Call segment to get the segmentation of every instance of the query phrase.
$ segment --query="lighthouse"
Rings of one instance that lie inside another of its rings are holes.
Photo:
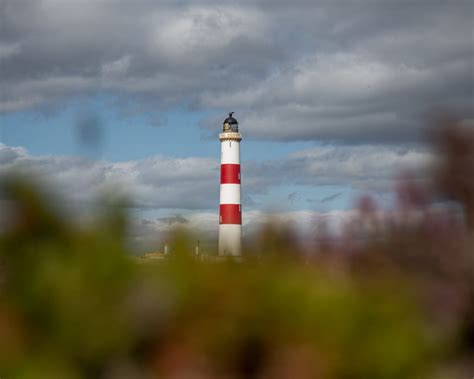
[[[219,256],[241,256],[241,250],[242,229],[241,188],[240,151],[240,142],[243,138],[239,132],[238,123],[231,112],[228,117],[224,120],[222,133],[219,134],[219,139],[221,143],[221,169],[220,192],[219,242]]]

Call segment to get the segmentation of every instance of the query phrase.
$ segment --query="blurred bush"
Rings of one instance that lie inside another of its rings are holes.
[[[453,379],[456,371],[450,367],[461,362],[467,370],[474,346],[474,316],[472,195],[473,191],[472,161],[474,145],[465,132],[450,128],[442,142],[443,159],[434,175],[429,193],[409,181],[398,189],[399,204],[394,217],[380,219],[375,205],[368,197],[361,201],[359,220],[338,244],[321,244],[315,252],[304,251],[291,231],[267,225],[254,245],[247,247],[247,258],[243,262],[194,259],[191,241],[185,233],[175,234],[172,255],[169,259],[140,264],[132,258],[125,241],[126,218],[119,207],[110,206],[94,224],[86,228],[67,222],[51,198],[36,185],[14,177],[2,178],[2,192],[13,210],[0,237],[0,375],[1,379],[22,378],[274,378],[369,379],[438,378]],[[458,206],[439,209],[432,206],[441,198],[455,201]]]

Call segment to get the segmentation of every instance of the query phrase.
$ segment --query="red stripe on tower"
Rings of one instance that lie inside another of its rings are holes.
[[[220,207],[220,224],[236,224],[241,225],[241,205],[239,204],[221,204]]]
[[[221,184],[239,184],[241,183],[240,178],[240,164],[222,164],[221,167]]]

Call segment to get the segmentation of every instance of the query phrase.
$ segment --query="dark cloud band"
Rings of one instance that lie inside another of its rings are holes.
[[[454,111],[462,118],[472,118],[473,86],[472,1],[297,1],[290,3],[275,1],[240,2],[188,1],[111,1],[3,0],[0,4],[0,112],[12,112],[58,106],[75,96],[106,92],[116,95],[124,102],[137,102],[153,110],[179,105],[209,110],[238,109],[248,137],[283,141],[298,140],[317,140],[364,143],[373,141],[389,143],[418,140],[423,133],[424,119],[427,113],[441,109]]]

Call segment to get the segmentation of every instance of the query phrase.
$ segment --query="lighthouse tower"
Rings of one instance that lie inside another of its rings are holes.
[[[241,206],[241,193],[240,188],[241,182],[240,159],[240,142],[242,138],[238,128],[238,123],[231,112],[228,117],[224,120],[222,133],[218,134],[221,142],[221,164],[220,199],[219,251],[220,256],[240,256],[241,252],[242,227]]]

